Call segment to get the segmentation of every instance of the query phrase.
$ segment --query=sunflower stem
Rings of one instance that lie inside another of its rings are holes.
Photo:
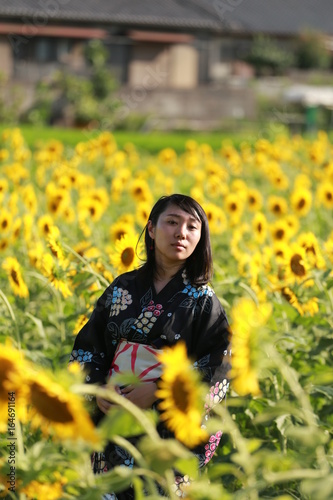
[[[19,330],[17,322],[16,317],[12,308],[6,296],[0,288],[0,296],[2,299],[7,308],[15,326],[16,337],[18,349],[21,349],[21,343]]]
[[[101,281],[102,281],[103,285],[109,286],[110,284],[103,276],[95,271],[92,267],[88,260],[83,257],[72,248],[68,245],[66,243],[62,243],[63,247],[71,253],[79,260],[86,265],[89,272],[96,277]]]
[[[90,385],[80,384],[74,384],[72,387],[73,392],[81,394],[89,394],[95,396],[100,396],[107,399],[117,404],[122,407],[135,417],[135,418],[142,426],[146,433],[150,438],[157,441],[160,437],[150,419],[146,416],[145,412],[133,403],[121,395],[117,394],[114,390]]]

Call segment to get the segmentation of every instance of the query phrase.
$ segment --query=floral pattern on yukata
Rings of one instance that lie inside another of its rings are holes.
[[[105,304],[105,308],[110,306],[110,316],[118,316],[119,312],[127,309],[128,305],[132,304],[132,297],[128,290],[120,288],[115,286],[113,289],[112,296],[110,293],[108,296]]]
[[[73,350],[71,354],[69,362],[71,363],[72,362],[76,361],[80,363],[88,363],[92,361],[93,353],[89,351],[84,351],[83,349],[79,349],[77,350]]]
[[[162,304],[154,304],[154,300],[151,300],[148,305],[149,306],[144,307],[141,313],[134,323],[132,327],[138,332],[142,334],[146,337],[151,329],[154,325],[160,315],[164,312]]]
[[[223,380],[215,383],[215,385],[210,388],[209,399],[208,403],[205,405],[206,409],[209,409],[218,404],[223,400],[226,395],[229,385],[229,383],[227,379],[223,379]]]
[[[218,431],[215,435],[211,435],[209,441],[205,446],[205,464],[207,464],[211,459],[214,454],[217,447],[220,441],[222,436],[222,432]]]

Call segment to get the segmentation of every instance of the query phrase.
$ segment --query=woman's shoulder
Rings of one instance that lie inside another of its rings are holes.
[[[121,274],[117,276],[111,284],[110,287],[112,287],[126,285],[131,282],[135,280],[138,274],[139,270],[140,269],[134,269],[136,270],[129,271]]]
[[[212,287],[209,283],[203,284],[197,284],[192,282],[188,279],[186,271],[182,271],[182,277],[183,283],[185,286],[185,290],[188,290],[193,293],[198,294],[198,296],[209,296],[211,297],[215,295],[215,293]]]

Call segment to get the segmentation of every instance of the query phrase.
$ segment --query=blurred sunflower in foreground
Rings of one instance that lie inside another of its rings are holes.
[[[24,420],[25,416],[25,403],[26,393],[25,386],[22,382],[22,376],[26,377],[27,369],[26,363],[20,351],[7,344],[1,346],[0,355],[0,431],[3,432],[8,429],[8,421],[10,404],[11,402],[15,404],[15,412],[17,417]]]
[[[61,439],[83,439],[87,442],[98,445],[100,441],[94,426],[88,414],[83,405],[80,397],[74,394],[64,387],[51,379],[47,374],[39,372],[29,378],[28,383],[28,400],[31,404],[29,415],[33,427],[40,428],[48,434],[54,434]]]
[[[172,348],[166,348],[158,357],[164,366],[162,378],[158,385],[156,396],[162,400],[159,404],[159,408],[161,411],[161,419],[171,431],[173,431],[177,439],[191,448],[208,439],[208,434],[201,426],[204,403],[204,396],[198,372],[194,370],[192,365],[187,357],[186,346],[182,343],[178,343]]]
[[[100,439],[80,396],[71,392],[69,388],[70,382],[66,381],[62,384],[57,382],[44,372],[35,370],[31,363],[25,359],[20,351],[9,345],[3,345],[0,351],[0,431],[7,429],[8,423],[8,405],[10,401],[15,401],[15,411],[17,418],[24,422],[30,421],[32,426],[36,428],[41,428],[44,434],[56,435],[60,440],[69,439],[73,440],[82,439],[97,446],[100,444]]]
[[[241,396],[249,394],[256,395],[260,395],[259,381],[260,361],[263,339],[261,334],[262,328],[267,322],[270,316],[273,307],[268,303],[257,305],[250,299],[246,298],[241,298],[233,307],[231,311],[232,351],[232,366],[230,374],[232,381],[232,386],[236,393]]]

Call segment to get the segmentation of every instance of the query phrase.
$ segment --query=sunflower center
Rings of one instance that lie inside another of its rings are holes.
[[[121,255],[121,259],[122,263],[126,266],[130,266],[132,263],[134,259],[135,253],[133,248],[132,247],[128,247],[124,249]]]
[[[285,234],[285,231],[282,229],[280,229],[276,231],[276,238],[279,240],[283,239]]]
[[[305,200],[303,197],[298,203],[297,207],[299,208],[297,209],[302,209],[306,204]]]
[[[295,254],[291,259],[290,264],[292,272],[298,276],[304,276],[306,273],[305,268],[302,264],[302,256],[298,254]]]
[[[20,284],[20,283],[17,271],[13,269],[12,269],[10,274],[12,279],[15,284],[19,286]]]
[[[4,219],[1,224],[2,229],[5,229],[8,225],[8,220]]]
[[[120,230],[118,231],[117,231],[116,235],[116,239],[119,240],[126,234],[124,230]]]
[[[262,223],[258,223],[257,228],[258,232],[261,233],[263,228],[262,225]]]
[[[67,401],[61,401],[58,396],[48,393],[46,389],[37,383],[33,383],[31,386],[31,399],[32,403],[39,413],[45,418],[52,422],[61,423],[69,423],[74,421],[73,416],[69,410]]]
[[[282,211],[281,206],[279,204],[275,204],[273,207],[273,212],[276,213],[281,213]]]
[[[237,204],[235,203],[231,203],[230,206],[230,210],[232,211],[236,211],[237,209]]]
[[[183,413],[186,413],[189,407],[189,393],[187,389],[186,388],[186,384],[181,376],[177,376],[172,386],[172,395],[174,403],[176,408]]]
[[[333,196],[332,192],[326,192],[326,196],[327,200],[332,201],[333,197]]]

